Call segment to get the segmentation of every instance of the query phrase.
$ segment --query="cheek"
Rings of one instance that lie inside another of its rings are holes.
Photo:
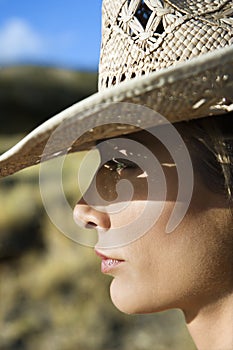
[[[123,233],[127,236],[127,229],[131,229],[133,223],[134,223],[138,221],[138,223],[142,223],[142,233],[143,231],[143,220],[144,210],[146,210],[147,202],[145,201],[140,201],[140,205],[136,202],[132,201],[133,202],[127,201],[121,201],[118,203],[109,205],[107,209],[108,212],[110,216],[111,224],[111,228],[115,229],[116,228],[121,228]],[[137,238],[137,236],[134,237]]]
[[[192,211],[188,213],[183,221],[175,231],[169,236],[165,235],[161,244],[161,250],[159,265],[160,266],[158,280],[165,285],[169,286],[169,289],[164,288],[164,298],[169,297],[169,291],[173,293],[171,297],[179,308],[193,307],[195,305],[200,305],[206,301],[217,296],[225,293],[224,289],[227,290],[227,283],[229,283],[229,258],[227,258],[227,247],[226,242],[227,230],[229,233],[229,221],[227,217],[225,209],[217,208],[212,208],[197,212]]]
[[[203,195],[192,201],[190,209],[181,223],[170,235],[164,232],[175,202],[167,202],[161,216],[151,230],[140,239],[121,249],[128,261],[124,270],[115,276],[111,286],[111,296],[114,304],[122,311],[128,313],[143,313],[160,311],[172,308],[190,308],[201,304],[226,290],[230,272],[233,273],[229,263],[230,248],[232,253],[232,246],[226,245],[227,233],[232,225],[232,218],[228,217],[225,209],[220,206],[216,208],[211,207],[211,203],[216,203],[216,198],[212,198],[208,192],[200,191]],[[125,223],[130,219],[135,220],[135,213],[141,213],[142,207],[136,202],[132,202],[132,213],[128,212],[124,217]],[[123,218],[117,215],[115,224],[122,222]],[[232,237],[232,231],[227,235]]]
[[[164,297],[167,291],[171,289],[169,278],[167,275],[169,271],[165,271],[167,266],[163,266],[163,260],[161,254],[165,254],[161,248],[160,235],[156,230],[150,230],[149,232],[139,239],[123,249],[126,260],[125,267],[115,275],[111,285],[110,291],[112,300],[116,307],[123,312],[128,313],[149,313],[157,311],[161,311],[165,309],[168,302]],[[173,266],[174,262],[170,264]],[[171,300],[171,295],[169,297]]]
[[[225,284],[222,271],[226,268],[225,254],[220,248],[223,244],[219,229],[216,225],[216,217],[219,217],[219,210],[211,210],[201,213],[193,214],[188,214],[180,226],[171,234],[163,233],[167,222],[167,218],[170,214],[171,208],[167,206],[167,210],[150,232],[123,249],[128,259],[124,269],[117,274],[111,284],[111,297],[113,302],[117,308],[126,313],[144,313],[157,312],[172,308],[181,308],[185,309],[201,303],[213,296],[218,292],[221,293]]]

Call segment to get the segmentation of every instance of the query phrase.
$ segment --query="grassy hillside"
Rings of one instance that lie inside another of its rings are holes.
[[[39,124],[62,110],[94,93],[97,89],[97,74],[93,73],[63,70],[49,67],[30,67],[25,66],[21,67],[8,67],[0,69],[0,112],[1,134],[8,133],[26,133]]]

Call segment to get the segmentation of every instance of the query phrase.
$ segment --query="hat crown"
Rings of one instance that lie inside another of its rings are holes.
[[[101,90],[137,76],[148,74],[190,59],[213,50],[233,44],[233,9],[232,0],[113,0],[103,0],[102,31],[102,43],[99,73],[99,89]]]

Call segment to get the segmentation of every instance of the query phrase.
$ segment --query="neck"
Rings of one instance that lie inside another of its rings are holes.
[[[220,300],[215,301],[211,303],[206,306],[199,309],[195,314],[190,312],[184,312],[188,329],[196,345],[198,350],[233,350],[233,293],[224,297]]]

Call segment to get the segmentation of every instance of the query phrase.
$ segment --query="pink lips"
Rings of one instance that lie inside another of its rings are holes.
[[[102,253],[96,250],[95,251],[95,252],[101,259],[102,260],[101,265],[101,272],[106,274],[107,273],[108,273],[113,269],[120,265],[124,260],[117,259],[103,255]]]

